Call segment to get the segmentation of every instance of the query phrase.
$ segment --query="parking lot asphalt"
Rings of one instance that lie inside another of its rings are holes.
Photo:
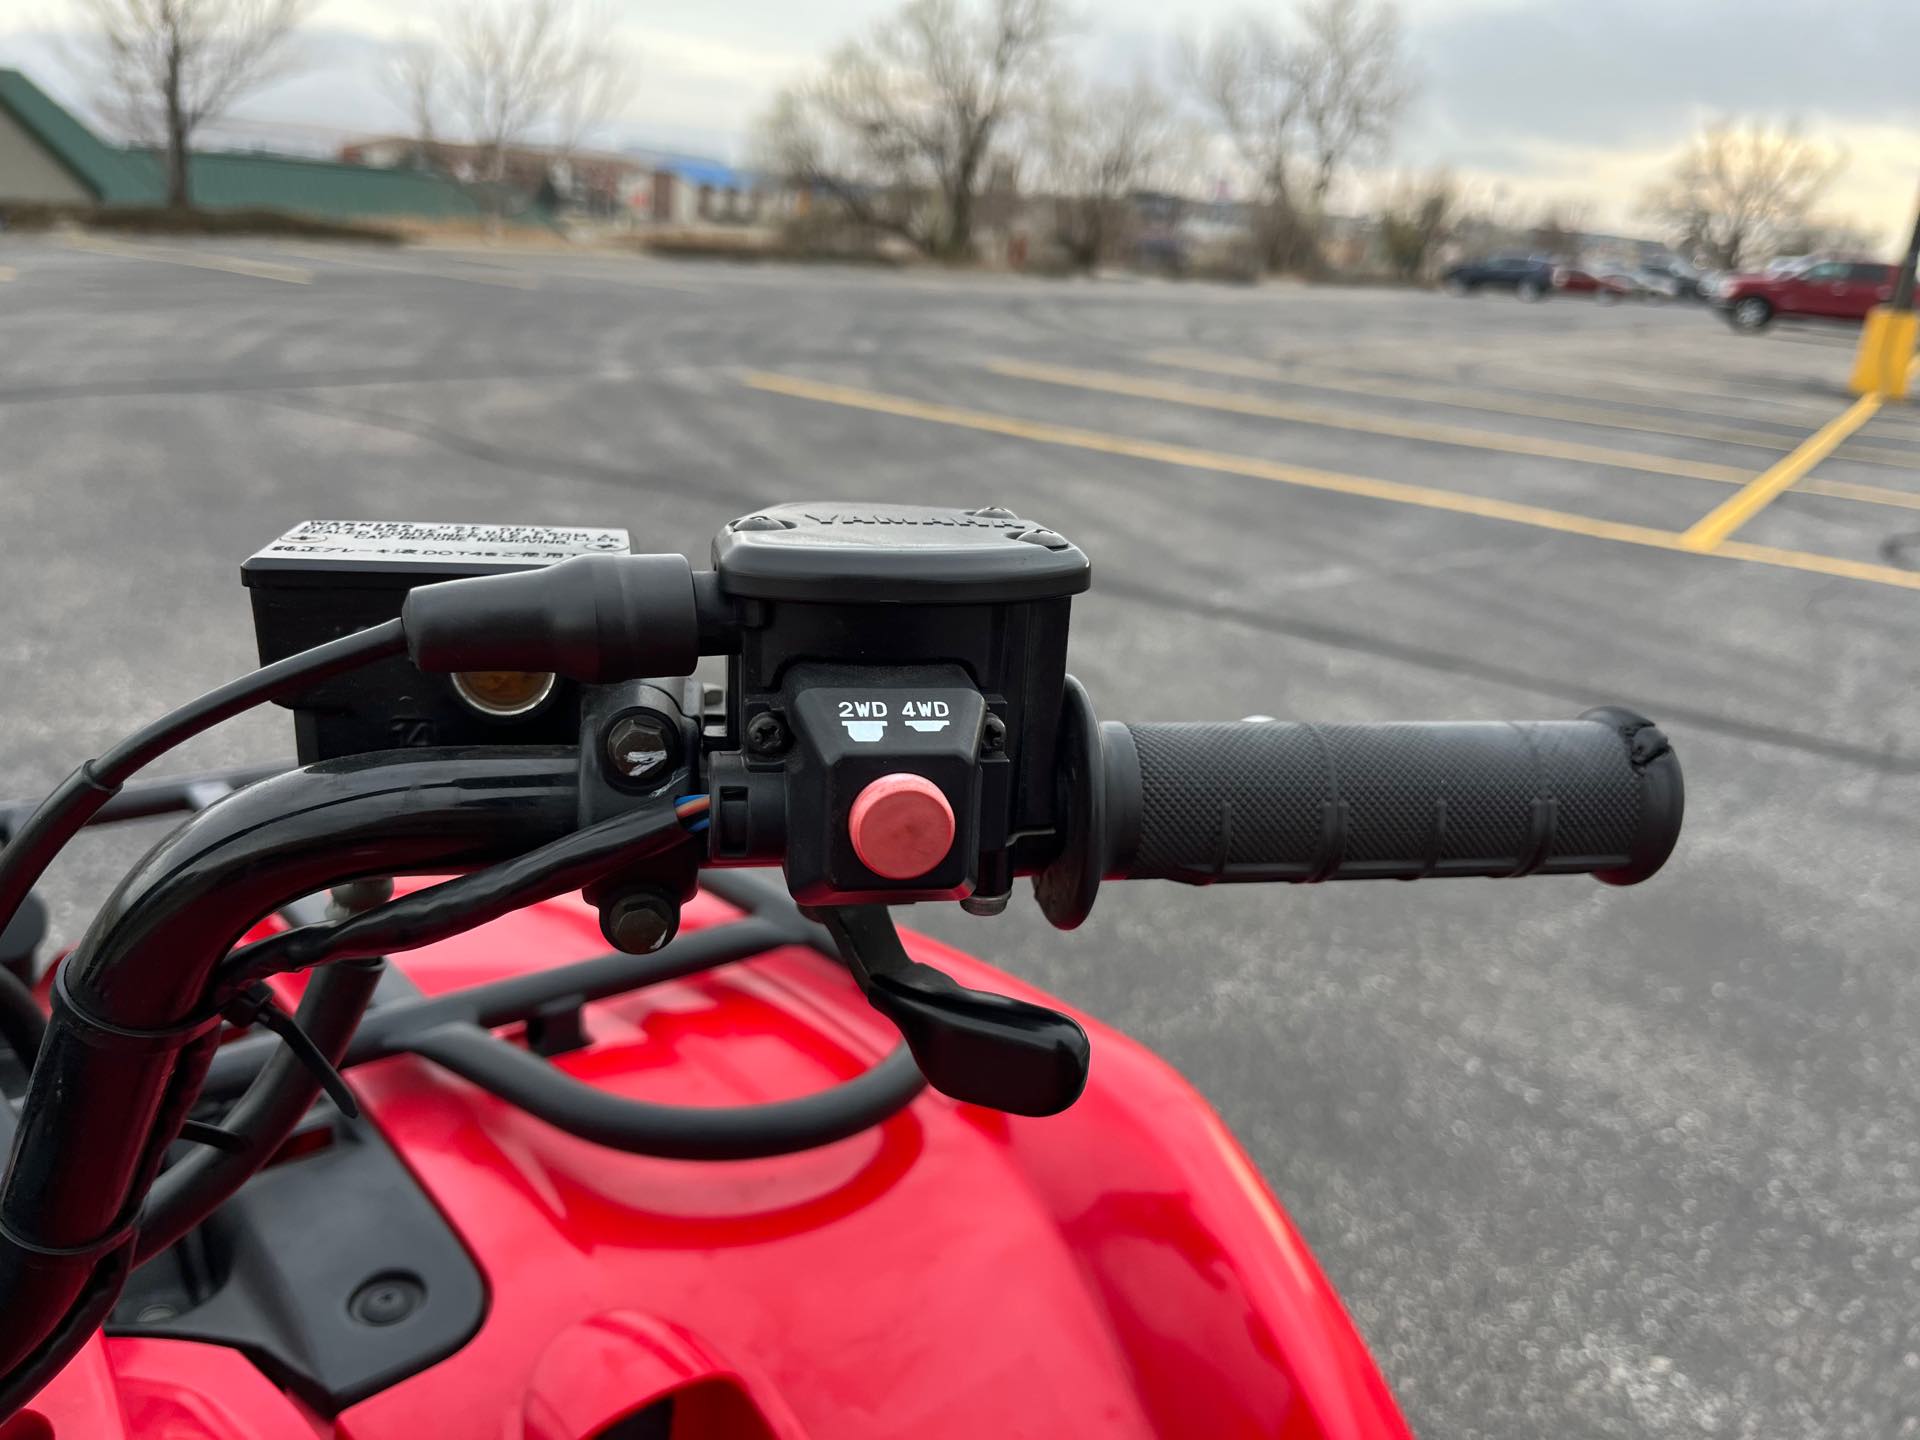
[[[785,498],[1003,503],[1065,531],[1095,559],[1095,590],[1076,606],[1072,664],[1107,718],[1559,718],[1614,701],[1659,719],[1684,758],[1688,827],[1667,872],[1636,891],[1578,881],[1309,887],[1108,887],[1087,928],[1060,936],[1024,903],[994,921],[921,906],[911,921],[1033,979],[1153,1045],[1197,1083],[1243,1140],[1340,1289],[1419,1434],[1509,1440],[1588,1436],[1885,1437],[1920,1433],[1920,978],[1914,974],[1920,799],[1920,411],[1890,404],[1712,549],[1690,546],[1689,531],[1843,411],[1852,335],[1812,328],[1738,337],[1700,308],[1468,299],[1385,290],[1226,287],[696,265],[580,255],[0,238],[0,796],[31,796],[138,722],[253,662],[239,560],[302,518],[403,518],[627,525],[638,547],[703,555],[713,530],[742,511]],[[69,940],[147,836],[86,837],[49,881],[58,933]],[[183,752],[181,769],[284,756],[290,741],[280,713],[254,715]]]

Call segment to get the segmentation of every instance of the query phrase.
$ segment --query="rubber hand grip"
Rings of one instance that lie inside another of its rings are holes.
[[[1664,736],[1644,717],[1604,708],[1572,721],[1342,725],[1240,722],[1100,726],[1106,765],[1107,878],[1162,878],[1194,883],[1590,873],[1609,883],[1632,884],[1658,871],[1676,843],[1684,807],[1679,764]]]

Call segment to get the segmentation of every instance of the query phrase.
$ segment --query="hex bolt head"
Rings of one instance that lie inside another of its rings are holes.
[[[770,712],[764,712],[754,717],[746,728],[746,748],[757,756],[777,756],[786,749],[789,742],[787,727],[778,716]]]
[[[981,747],[984,751],[997,752],[1005,748],[1007,736],[1007,728],[1005,722],[997,715],[989,713],[985,719],[982,732]]]
[[[603,935],[616,949],[628,954],[647,954],[659,950],[675,936],[679,921],[679,907],[664,895],[643,892],[623,896],[600,909],[600,924]]]
[[[643,712],[621,716],[607,728],[604,745],[606,760],[614,776],[624,783],[640,785],[662,778],[672,765],[675,736],[666,721],[653,714]]]

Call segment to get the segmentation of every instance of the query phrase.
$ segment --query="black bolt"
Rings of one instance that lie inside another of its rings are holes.
[[[778,716],[770,712],[762,712],[749,722],[746,731],[746,746],[755,755],[770,756],[781,754],[790,742],[787,728]]]
[[[985,718],[981,743],[984,750],[996,752],[1004,749],[1007,737],[1007,728],[1005,722],[997,715],[990,713]]]
[[[623,896],[600,908],[600,924],[603,935],[616,949],[628,954],[649,954],[661,948],[676,934],[679,921],[679,907],[670,898],[655,892],[638,892]]]
[[[675,736],[665,720],[649,712],[639,712],[618,717],[608,728],[605,738],[606,761],[616,776],[629,784],[645,784],[660,778],[672,766]]]
[[[404,1320],[420,1307],[426,1297],[426,1288],[416,1276],[404,1273],[390,1273],[377,1276],[360,1286],[348,1301],[349,1314],[360,1323],[373,1326],[389,1326]]]

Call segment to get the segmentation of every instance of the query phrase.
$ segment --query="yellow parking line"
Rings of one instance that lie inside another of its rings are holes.
[[[1908,509],[1920,509],[1920,493],[1834,480],[1806,479],[1794,488],[1796,494],[1821,496]]]
[[[1645,404],[1670,403],[1675,394],[1764,405],[1770,414],[1784,418],[1791,412],[1822,416],[1831,414],[1827,403],[1772,393],[1755,394],[1695,383],[1690,377],[1638,368],[1634,373],[1641,378],[1630,380],[1611,372],[1596,371],[1580,356],[1542,354],[1538,361],[1516,360],[1503,351],[1495,354],[1468,353],[1466,361],[1487,377],[1487,383],[1511,390],[1581,400],[1600,400],[1609,392],[1635,392],[1656,397],[1650,401],[1627,400],[1622,403]],[[1391,367],[1398,372],[1424,365],[1423,378],[1443,381],[1458,378],[1458,367],[1436,366],[1429,360],[1403,353],[1391,357]],[[1565,374],[1568,360],[1578,362],[1578,384],[1552,384],[1546,377],[1551,373]],[[1744,414],[1689,406],[1692,414],[1739,421],[1752,418]],[[1711,370],[1712,364],[1701,364],[1695,370]],[[1518,378],[1496,379],[1497,373]]]
[[[1157,351],[1142,357],[1151,362],[1207,370],[1217,373],[1319,386],[1319,379],[1299,381],[1280,368],[1255,360],[1203,355],[1199,352]],[[1798,486],[1798,492],[1899,508],[1920,509],[1920,493],[1850,482],[1809,480]],[[1752,477],[1744,470],[1726,466],[1722,473],[1691,477],[1732,485],[1748,485]],[[1567,418],[1553,408],[1535,410],[1520,404],[1513,407],[1510,413],[1548,418]],[[1800,440],[1768,436],[1768,447],[1791,451],[1799,447]],[[1358,393],[1397,394],[1392,382],[1383,382]],[[1920,457],[1901,457],[1906,463],[1920,465]],[[1462,408],[1478,408],[1465,402],[1439,402],[1457,404]],[[1650,425],[1652,433],[1668,433]],[[1858,458],[1856,452],[1849,452],[1848,458]],[[1340,385],[1325,388],[1345,388]]]
[[[741,378],[746,386],[768,393],[1178,467],[1238,475],[1305,488],[1520,524],[1548,530],[1680,553],[1696,553],[1920,590],[1920,574],[1895,567],[1729,541],[1711,552],[1693,552],[1678,534],[1635,524],[1607,521],[1556,510],[1414,484],[1339,473],[967,409],[770,372],[748,371]]]
[[[72,236],[65,241],[67,247],[95,253],[223,272],[291,284],[310,284],[314,276],[308,269],[236,257],[126,244],[93,236]]]
[[[1142,358],[1153,363],[1339,392],[1419,400],[1454,408],[1561,421],[1597,427],[1705,440],[1783,452],[1791,451],[1799,443],[1788,436],[1703,423],[1688,417],[1642,416],[1611,409],[1554,403],[1436,384],[1417,379],[1368,379],[1309,369],[1288,372],[1276,366],[1180,351],[1155,351]]]
[[[1879,410],[1880,396],[1864,396],[1805,441],[1798,449],[1767,470],[1689,528],[1681,539],[1691,549],[1709,552],[1815,467]]]
[[[1455,446],[1595,464],[1685,478],[1742,482],[1749,474],[1738,467],[1666,457],[1585,444],[1299,404],[1202,387],[1050,365],[1004,360],[988,362],[989,371],[1014,378],[1283,420],[1327,428],[1393,436]]]

